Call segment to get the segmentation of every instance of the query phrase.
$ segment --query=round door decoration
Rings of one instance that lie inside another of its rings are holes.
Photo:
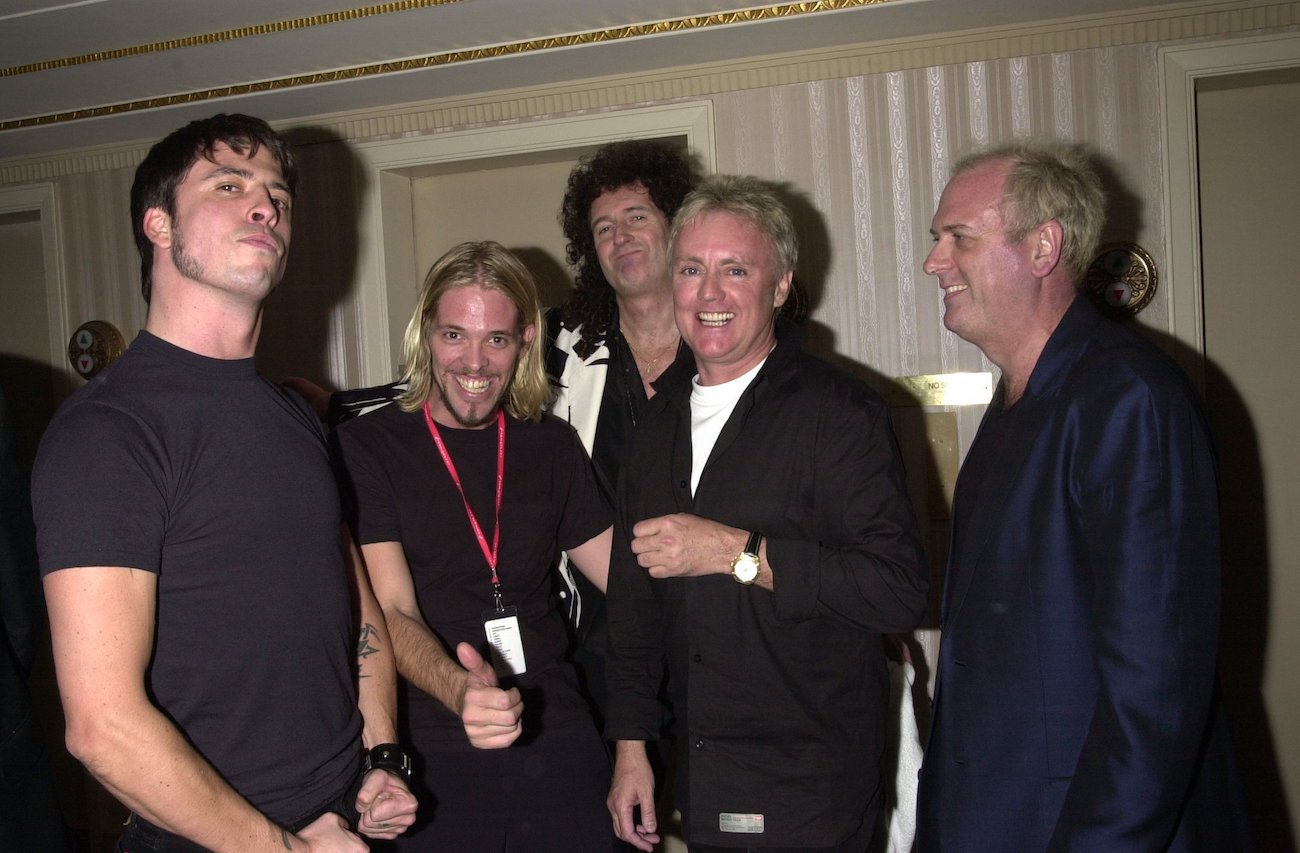
[[[75,371],[86,380],[91,379],[120,356],[125,350],[124,340],[120,332],[112,325],[105,321],[93,320],[82,324],[73,334],[68,345],[68,358]]]
[[[1158,274],[1154,261],[1146,251],[1136,244],[1113,244],[1103,246],[1088,268],[1085,286],[1096,305],[1104,311],[1114,316],[1132,316],[1149,304],[1157,288]]]

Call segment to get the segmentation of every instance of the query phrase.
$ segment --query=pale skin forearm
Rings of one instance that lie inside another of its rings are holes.
[[[110,792],[129,808],[156,825],[217,851],[278,851],[307,848],[251,806],[220,777],[149,700],[144,689],[144,676],[153,642],[156,575],[123,567],[67,569],[52,573],[45,582],[58,681],[66,717],[68,748]]]
[[[693,515],[679,513],[642,520],[634,526],[631,547],[638,561],[651,577],[660,578],[730,573],[732,562],[747,544],[749,532]],[[765,538],[759,548],[760,570],[753,585],[769,591],[774,591],[774,573],[768,558],[767,543]]]
[[[417,687],[436,699],[460,717],[471,744],[479,748],[497,748],[507,746],[519,735],[522,703],[518,689],[501,690],[491,666],[466,642],[456,649],[457,660],[451,659],[420,613],[409,568],[401,544],[395,541],[364,544],[362,550],[376,597],[386,618],[399,672]]]
[[[619,740],[615,745],[615,764],[607,803],[616,836],[640,850],[652,851],[659,840],[654,802],[654,780],[644,741]],[[638,808],[640,812],[640,822],[635,819]]]
[[[151,710],[131,715],[137,725],[121,725],[121,720],[105,721],[115,729],[115,736],[96,741],[78,756],[94,777],[120,802],[155,825],[216,851],[280,851],[306,848],[296,843],[293,835],[261,814],[227,785],[203,759],[199,757],[163,716]]]
[[[371,588],[363,560],[348,531],[344,527],[343,544],[351,567],[358,605],[360,626],[357,645],[358,689],[358,705],[363,717],[363,744],[367,749],[383,744],[396,742],[396,669],[393,648],[384,616]],[[390,839],[402,833],[414,822],[418,805],[405,780],[379,769],[368,773],[354,803],[359,816],[358,831],[370,837]]]
[[[359,627],[357,643],[358,705],[363,717],[363,742],[366,748],[396,741],[396,716],[397,712],[396,663],[386,621],[383,613],[373,594],[361,555],[345,527],[343,534],[343,546],[353,573],[353,582],[358,603]]]
[[[443,651],[440,643],[422,622],[402,615],[389,617],[401,672],[417,686],[441,702],[460,717],[470,744],[482,750],[508,747],[521,734],[523,705],[518,688],[500,689],[490,662],[481,656],[467,643],[460,643],[457,649],[458,661],[452,662]]]
[[[361,545],[360,550],[369,588],[382,615],[391,644],[396,671],[417,687],[459,715],[468,674],[451,659],[420,613],[410,569],[400,542],[388,541]]]
[[[395,654],[398,671],[414,685],[459,715],[462,710],[468,674],[446,654],[441,643],[420,617],[410,616],[397,610],[389,610],[385,613]]]
[[[382,615],[377,618],[363,615],[357,643],[358,693],[358,705],[363,717],[363,743],[366,748],[396,741],[396,681],[392,647]]]

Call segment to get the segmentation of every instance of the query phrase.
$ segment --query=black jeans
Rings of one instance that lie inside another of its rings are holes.
[[[207,848],[158,827],[136,814],[132,813],[126,827],[115,848],[116,853],[210,853]],[[340,814],[348,823],[349,828],[354,830],[360,817],[355,808],[356,795],[359,790],[362,779],[359,772],[343,793],[310,812],[309,816],[285,826],[292,832],[296,832],[328,811]]]

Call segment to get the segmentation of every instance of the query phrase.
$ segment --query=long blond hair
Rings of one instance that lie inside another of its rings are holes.
[[[544,369],[544,329],[540,301],[532,274],[514,255],[496,241],[463,242],[450,250],[434,263],[425,279],[416,309],[405,332],[403,347],[405,367],[402,379],[408,386],[398,399],[399,406],[407,412],[419,410],[429,397],[433,386],[433,367],[429,344],[429,331],[435,321],[439,299],[452,288],[477,286],[498,291],[507,296],[517,309],[519,320],[517,331],[521,334],[529,324],[536,330],[532,341],[521,340],[521,348],[505,404],[506,412],[517,419],[539,421],[551,391]]]

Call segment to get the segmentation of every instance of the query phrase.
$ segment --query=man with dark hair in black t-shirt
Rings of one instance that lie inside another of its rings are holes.
[[[438,806],[433,821],[397,843],[403,851],[609,851],[616,840],[602,802],[609,782],[609,759],[565,655],[567,642],[563,618],[551,597],[553,557],[561,547],[598,589],[604,590],[611,542],[610,515],[579,440],[570,427],[541,411],[549,391],[538,334],[542,316],[533,280],[519,261],[496,242],[459,244],[430,270],[405,338],[403,388],[397,404],[343,423],[335,433],[356,499],[357,531],[375,592],[389,623],[403,684],[402,720],[423,760],[422,781]]]
[[[149,309],[145,327],[126,354],[68,401],[48,429],[38,455],[33,492],[39,551],[70,751],[133,813],[118,850],[361,851],[368,848],[351,829],[373,838],[392,839],[413,822],[415,807],[395,740],[394,668],[384,621],[343,530],[338,497],[319,425],[303,400],[258,376],[253,360],[264,300],[282,277],[288,246],[296,174],[287,144],[258,118],[223,114],[182,128],[155,145],[139,168],[132,189],[132,213]]]

